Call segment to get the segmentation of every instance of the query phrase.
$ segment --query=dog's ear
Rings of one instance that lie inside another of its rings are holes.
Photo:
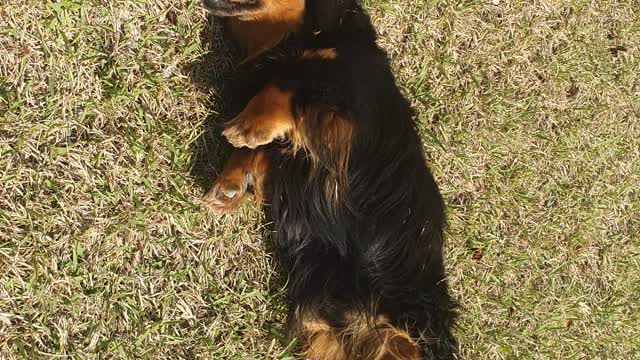
[[[311,14],[315,19],[318,30],[331,30],[338,26],[346,11],[353,10],[357,4],[357,0],[307,0],[307,5]]]

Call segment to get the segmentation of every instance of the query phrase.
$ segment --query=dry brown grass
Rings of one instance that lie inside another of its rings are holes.
[[[216,218],[198,204],[202,180],[215,174],[216,162],[224,156],[213,135],[203,132],[221,108],[218,85],[232,67],[214,26],[208,24],[198,1],[72,1],[50,2],[10,0],[0,3],[0,358],[28,358],[70,355],[82,358],[283,358],[289,355],[282,333],[283,313],[281,291],[263,247],[259,212],[247,204],[238,215]],[[459,334],[462,358],[586,358],[629,359],[640,355],[640,161],[640,25],[638,1],[497,1],[371,0],[367,3],[395,67],[400,84],[416,106],[429,158],[449,206],[450,225],[446,259],[453,293],[462,304]]]

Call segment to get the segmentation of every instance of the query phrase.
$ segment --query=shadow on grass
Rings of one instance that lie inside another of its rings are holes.
[[[205,26],[200,35],[201,45],[209,50],[198,59],[189,65],[186,70],[192,82],[204,92],[209,94],[208,106],[211,110],[206,120],[203,122],[199,137],[191,144],[192,160],[190,167],[190,174],[204,191],[209,188],[217,175],[221,172],[225,161],[228,157],[232,148],[221,135],[223,125],[232,115],[230,104],[230,92],[228,84],[231,80],[234,70],[233,64],[236,59],[232,44],[225,41],[220,20],[208,15]]]
[[[200,35],[201,42],[209,51],[188,66],[186,70],[192,82],[204,92],[209,94],[208,105],[211,111],[207,119],[203,122],[199,137],[191,144],[192,160],[190,167],[190,174],[204,191],[208,190],[217,176],[222,170],[225,162],[232,150],[232,146],[225,140],[221,134],[225,122],[240,111],[257,91],[263,78],[251,72],[243,72],[234,65],[239,59],[232,43],[225,40],[221,22],[212,16],[208,16],[206,24]],[[270,334],[279,341],[283,349],[277,358],[289,358],[296,343],[287,338],[285,327],[285,315],[281,319],[267,322],[264,331]],[[266,279],[269,294],[268,300],[284,304],[285,298],[287,275],[278,270],[274,275]],[[262,236],[264,251],[273,256],[275,249],[267,225]]]

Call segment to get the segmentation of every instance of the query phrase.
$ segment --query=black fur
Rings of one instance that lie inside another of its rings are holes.
[[[281,88],[294,92],[291,112],[303,118],[310,142],[308,151],[282,151],[287,145],[270,145],[272,168],[266,188],[265,212],[273,224],[273,239],[278,260],[289,278],[288,297],[292,308],[319,314],[337,328],[345,326],[344,310],[386,315],[396,327],[409,329],[412,336],[420,339],[425,358],[450,358],[455,351],[456,342],[451,332],[455,317],[454,304],[449,295],[442,260],[443,229],[445,225],[444,205],[436,184],[426,164],[421,141],[416,131],[413,112],[396,85],[387,56],[376,44],[376,35],[368,17],[353,0],[308,0],[306,18],[301,30],[245,69],[246,81],[238,81],[236,98],[243,102],[251,95],[239,95],[257,91],[266,81],[274,81]],[[327,113],[334,113],[349,121],[354,129],[346,178],[341,181],[332,149],[322,142],[321,132],[333,126]],[[335,60],[300,58],[305,49],[335,48],[338,55]],[[332,181],[338,184],[338,202],[333,202],[325,189]],[[308,153],[316,154],[320,166],[313,165]],[[291,320],[295,329],[298,320],[292,313]]]
[[[209,8],[216,10],[216,16],[235,16],[240,13],[254,11],[259,8],[260,5],[259,0],[242,0],[244,1],[237,0],[231,1],[225,0],[204,0],[205,5]]]

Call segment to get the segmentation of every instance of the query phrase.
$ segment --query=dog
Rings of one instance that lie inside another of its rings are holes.
[[[245,81],[235,81],[232,97],[245,104],[235,117],[226,124],[223,134],[235,148],[223,170],[202,200],[216,213],[231,212],[249,193],[262,205],[271,228],[276,259],[288,277],[287,299],[289,304],[288,325],[291,335],[298,338],[303,358],[330,359],[451,359],[456,352],[457,343],[452,333],[457,312],[448,290],[442,255],[445,207],[436,183],[427,165],[411,107],[396,85],[387,55],[376,43],[376,33],[367,14],[355,0],[203,0],[209,11],[223,19],[228,36],[238,45]]]

